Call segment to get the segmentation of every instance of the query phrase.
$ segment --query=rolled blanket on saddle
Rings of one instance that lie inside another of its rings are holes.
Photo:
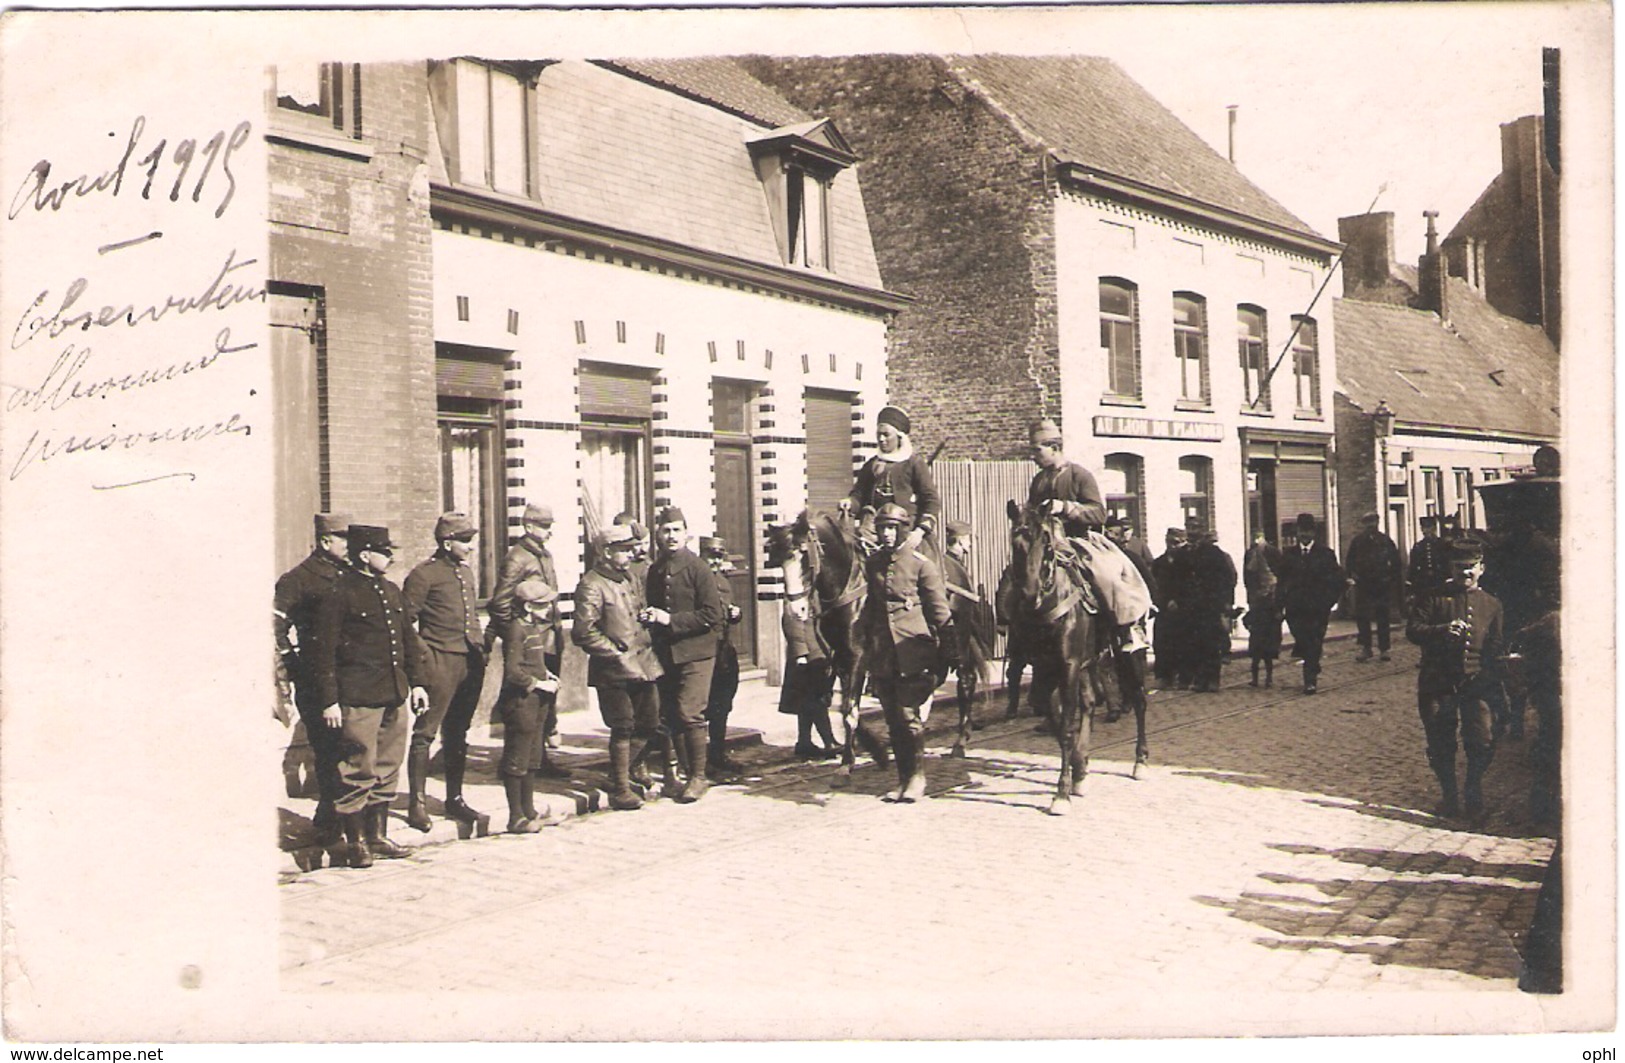
[[[1113,542],[1101,534],[1092,531],[1068,540],[1078,552],[1104,606],[1118,626],[1136,624],[1147,618],[1152,604],[1150,591],[1134,562]]]

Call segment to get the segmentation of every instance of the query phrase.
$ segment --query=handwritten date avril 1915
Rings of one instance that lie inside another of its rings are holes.
[[[142,167],[147,174],[139,195],[148,200],[156,187],[162,195],[163,185],[169,184],[168,197],[172,202],[179,201],[193,173],[194,163],[198,166],[189,199],[199,203],[206,186],[213,188],[225,184],[213,217],[220,218],[233,198],[237,181],[231,169],[231,156],[248,142],[252,126],[244,119],[228,134],[223,130],[217,131],[199,147],[197,140],[189,138],[178,141],[171,150],[168,138],[161,139],[139,158],[135,158],[146,126],[145,116],[136,116],[122,154],[117,163],[96,177],[86,174],[64,181],[52,180],[53,163],[47,158],[35,163],[10,202],[7,218],[13,220],[31,207],[37,212],[58,212],[71,201],[97,194],[120,195],[133,158],[137,173],[130,186],[133,190]],[[211,177],[218,171],[220,178],[208,186]]]

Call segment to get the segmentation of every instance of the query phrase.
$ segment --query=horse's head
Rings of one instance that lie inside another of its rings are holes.
[[[1007,503],[1007,515],[1010,521],[1011,563],[1009,571],[1012,590],[1017,598],[1030,604],[1036,602],[1054,589],[1056,564],[1058,553],[1058,538],[1064,539],[1064,533],[1058,526],[1057,520],[1032,507],[1022,507],[1012,500]]]
[[[765,563],[767,567],[784,568],[795,558],[799,557],[804,550],[809,532],[807,521],[808,516],[805,510],[795,522],[784,524],[770,525],[767,530]]]

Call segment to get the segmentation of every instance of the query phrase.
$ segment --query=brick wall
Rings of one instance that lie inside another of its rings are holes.
[[[1377,483],[1377,443],[1374,437],[1369,412],[1358,407],[1343,393],[1334,393],[1334,423],[1337,442],[1336,467],[1337,481],[1338,539],[1335,547],[1341,556],[1344,545],[1360,530],[1359,519],[1366,512],[1376,511],[1381,515],[1386,506],[1385,486]]]
[[[1043,154],[1025,144],[1005,119],[952,78],[940,61],[929,57],[867,56],[836,59],[747,58],[742,65],[806,112],[834,119],[860,158],[858,167],[883,283],[917,300],[899,315],[892,329],[888,379],[889,398],[911,411],[916,446],[927,455],[941,442],[945,459],[1023,457],[1026,428],[1038,413],[1040,391],[1029,372],[1040,376],[1051,397],[1059,395],[1053,200],[1046,185]]]
[[[349,153],[300,136],[272,107],[270,163],[271,279],[318,289],[325,305],[330,506],[362,522],[387,523],[408,559],[427,552],[439,501],[434,348],[431,314],[431,266],[427,187],[419,173],[431,144],[423,65],[402,63],[364,66],[361,77],[362,136]]]

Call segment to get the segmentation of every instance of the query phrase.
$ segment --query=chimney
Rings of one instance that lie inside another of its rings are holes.
[[[1228,159],[1233,166],[1236,162],[1237,148],[1237,120],[1239,105],[1227,105],[1228,119]]]
[[[1340,218],[1338,222],[1339,240],[1347,246],[1342,260],[1344,291],[1344,298],[1356,297],[1360,291],[1385,288],[1392,282],[1394,258],[1394,217],[1392,212],[1380,212]]]
[[[1542,49],[1543,69],[1544,137],[1544,146],[1548,162],[1554,173],[1561,174],[1560,107],[1560,48],[1546,46]]]
[[[1447,301],[1448,292],[1446,259],[1439,249],[1435,221],[1438,215],[1438,211],[1423,211],[1426,222],[1426,249],[1419,263],[1419,308],[1436,312],[1442,321],[1449,321]]]

